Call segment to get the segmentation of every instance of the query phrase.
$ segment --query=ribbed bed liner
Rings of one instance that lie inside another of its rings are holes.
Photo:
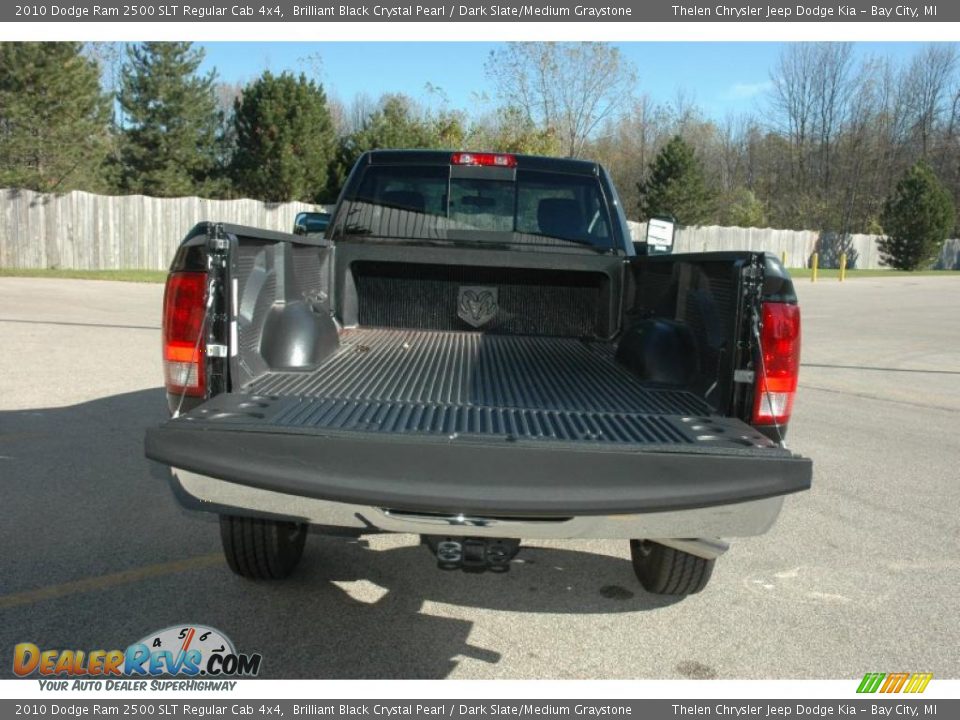
[[[478,333],[394,330],[390,329],[356,329],[343,331],[339,351],[313,372],[273,372],[254,381],[247,390],[258,394],[368,401],[585,412],[621,412],[643,414],[705,414],[711,411],[704,401],[691,393],[648,388],[615,362],[612,344],[577,339],[524,336],[497,336]]]
[[[614,348],[608,343],[562,338],[487,335],[479,333],[420,331],[363,328],[343,331],[337,353],[311,372],[270,372],[243,389],[245,395],[260,397],[276,411],[268,411],[266,423],[272,427],[459,436],[477,434],[527,440],[548,440],[651,445],[676,444],[718,447],[768,445],[767,440],[739,421],[716,416],[703,400],[690,392],[648,388],[614,361]]]

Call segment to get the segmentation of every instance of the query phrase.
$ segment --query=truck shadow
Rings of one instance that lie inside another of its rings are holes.
[[[241,652],[261,652],[264,678],[444,678],[464,662],[524,668],[523,676],[551,676],[549,658],[539,659],[541,641],[525,644],[514,637],[519,615],[549,614],[552,619],[530,618],[539,627],[570,624],[556,632],[575,632],[584,615],[650,611],[675,603],[676,598],[645,595],[634,577],[623,541],[621,557],[603,553],[609,548],[601,542],[571,543],[586,550],[536,546],[523,549],[510,573],[474,575],[439,571],[430,553],[411,535],[352,540],[311,534],[303,562],[291,579],[278,583],[256,583],[235,577],[219,558],[218,526],[211,516],[183,511],[142,454],[143,431],[166,418],[163,390],[157,388],[105,397],[69,407],[0,411],[0,475],[5,493],[0,508],[6,551],[0,555],[0,648],[28,640],[52,647],[121,648],[152,631],[177,624],[198,623],[214,626],[229,635]],[[493,668],[473,674],[504,675]]]
[[[570,631],[589,614],[637,612],[668,606],[675,598],[656,598],[642,593],[626,560],[582,552],[541,548],[525,548],[526,560],[504,575],[474,575],[437,571],[426,548],[411,545],[383,550],[370,549],[366,541],[311,537],[303,563],[293,577],[281,583],[257,583],[234,577],[221,567],[216,572],[230,601],[258,614],[255,624],[237,624],[235,615],[224,615],[217,605],[210,606],[202,596],[194,599],[203,608],[200,618],[222,618],[239,646],[257,648],[267,657],[283,656],[283,665],[267,668],[267,676],[317,678],[444,678],[466,661],[525,668],[526,675],[551,677],[549,654],[540,655],[551,638],[518,632],[521,624],[534,623],[548,633]],[[475,669],[472,675],[503,675],[503,671]],[[571,620],[543,620],[558,614],[569,614]]]

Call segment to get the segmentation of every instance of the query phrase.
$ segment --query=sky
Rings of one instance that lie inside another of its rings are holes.
[[[263,42],[200,42],[206,51],[204,70],[216,67],[221,81],[245,83],[268,69],[277,74],[285,70],[302,71],[322,81],[327,93],[347,103],[360,92],[376,99],[384,92],[402,92],[435,107],[440,97],[425,90],[428,84],[442,89],[452,109],[478,110],[477,95],[484,93],[493,98],[494,91],[484,72],[484,60],[501,43],[483,42]],[[661,103],[672,102],[680,93],[700,106],[708,118],[717,119],[761,109],[770,84],[769,75],[786,43],[748,42],[677,42],[663,43],[614,43],[638,70],[638,90]],[[854,43],[856,56],[881,55],[904,61],[923,46],[919,42]]]

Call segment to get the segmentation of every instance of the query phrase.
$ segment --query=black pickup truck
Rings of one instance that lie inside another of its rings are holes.
[[[419,534],[443,569],[506,571],[522,539],[629,538],[635,574],[650,592],[683,595],[701,591],[726,545],[721,538],[762,534],[774,523],[785,495],[810,488],[812,464],[784,447],[799,368],[800,316],[791,279],[775,257],[758,252],[655,254],[632,242],[622,207],[606,171],[594,162],[503,154],[424,151],[373,151],[362,156],[348,178],[324,235],[288,234],[222,224],[200,223],[183,241],[173,261],[163,303],[163,356],[171,419],[146,434],[146,455],[168,467],[177,498],[186,506],[219,514],[225,557],[235,573],[256,579],[289,575],[301,557],[308,525],[335,534],[390,532]]]

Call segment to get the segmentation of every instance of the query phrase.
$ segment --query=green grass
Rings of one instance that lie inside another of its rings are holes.
[[[71,279],[102,280],[148,283],[161,283],[165,281],[167,275],[167,271],[143,270],[79,270],[57,269],[26,269],[0,268],[0,277],[60,278]]]
[[[866,270],[846,270],[846,279],[851,279],[867,277],[920,276],[960,277],[960,271],[930,270],[920,270],[911,272],[895,270],[868,269]],[[811,278],[812,270],[808,268],[789,268],[788,271],[793,278]],[[818,269],[818,279],[839,279],[839,269]]]

